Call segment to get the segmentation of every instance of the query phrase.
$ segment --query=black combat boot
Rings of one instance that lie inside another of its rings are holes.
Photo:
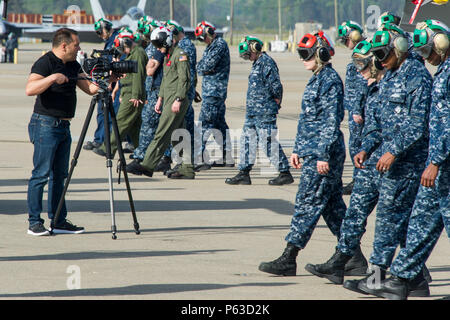
[[[201,163],[203,164],[200,164],[194,167],[194,171],[197,172],[209,170],[212,168],[212,165],[205,163]]]
[[[361,250],[360,246],[356,249],[354,254],[350,260],[346,263],[344,271],[344,276],[365,276],[367,275],[368,263]]]
[[[371,290],[367,290],[368,293],[376,296],[386,298],[392,300],[405,300],[409,297],[429,297],[430,293],[429,286],[427,281],[424,277],[422,271],[413,279],[404,279],[396,276],[392,276],[384,281],[381,281],[380,285],[370,289]]]
[[[279,186],[280,185],[290,184],[294,182],[294,180],[290,172],[288,171],[286,172],[280,172],[279,176],[273,179],[269,180],[268,184],[271,185],[275,185]]]
[[[343,285],[343,287],[350,290],[358,293],[367,295],[369,293],[363,289],[367,289],[368,285],[370,286],[380,282],[385,279],[386,275],[386,270],[379,267],[380,266],[372,265],[370,272],[366,277],[358,280],[346,280]]]
[[[332,282],[336,284],[342,284],[344,277],[344,270],[347,263],[352,257],[343,253],[337,248],[333,255],[326,263],[314,265],[312,264],[307,264],[305,267],[306,270],[315,275],[322,278],[326,278]]]
[[[272,274],[286,276],[295,276],[297,267],[296,258],[300,249],[294,245],[289,242],[283,253],[280,257],[273,261],[269,262],[262,262],[259,266],[259,270],[265,272]]]
[[[163,156],[157,165],[154,170],[156,172],[161,172],[166,173],[169,169],[170,171],[171,167],[170,165],[172,161],[170,157],[166,156]]]
[[[239,173],[235,176],[231,178],[227,178],[225,181],[226,184],[233,185],[251,185],[251,180],[248,171],[239,171]]]
[[[343,187],[343,195],[351,195],[354,185],[354,180],[352,180],[349,184]]]
[[[430,273],[427,267],[426,266],[425,264],[423,267],[423,276],[428,283],[431,283],[432,282],[432,278]]]
[[[131,173],[137,175],[145,175],[149,177],[152,177],[153,173],[153,171],[145,168],[141,165],[139,160],[135,159],[133,161],[126,166],[126,171],[127,173]]]

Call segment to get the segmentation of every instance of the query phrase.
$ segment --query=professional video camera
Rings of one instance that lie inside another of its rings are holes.
[[[138,73],[138,68],[137,61],[130,60],[124,61],[113,62],[111,57],[119,57],[120,53],[114,48],[109,50],[93,50],[92,54],[90,59],[85,59],[83,66],[84,71],[95,81],[108,79],[111,73],[111,72],[117,74],[117,75],[129,73]]]

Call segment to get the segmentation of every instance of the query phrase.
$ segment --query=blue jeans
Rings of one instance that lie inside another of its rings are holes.
[[[98,103],[97,106],[97,127],[94,134],[94,142],[101,144],[104,142],[105,133],[104,124],[105,119],[102,107]],[[117,115],[120,104],[119,100],[120,94],[120,88],[116,95],[115,100],[113,103],[113,108],[115,112],[116,116]],[[112,123],[110,118],[109,116],[110,132],[112,132]],[[130,142],[129,139],[128,142]]]
[[[60,198],[62,194],[64,186],[64,182],[68,175],[70,149],[72,140],[70,132],[70,122],[56,118],[33,113],[28,128],[30,140],[34,146],[33,161],[34,168],[28,184],[27,203],[29,215],[29,223],[30,227],[35,224],[45,222],[40,217],[42,210],[43,191],[45,186],[49,181],[48,194],[48,218],[52,220],[56,212]],[[64,202],[57,224],[64,222],[67,215],[67,210]]]

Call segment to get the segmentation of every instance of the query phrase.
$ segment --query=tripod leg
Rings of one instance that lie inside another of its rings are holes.
[[[116,138],[117,144],[117,149],[119,156],[120,161],[119,170],[123,171],[124,177],[125,182],[127,191],[134,224],[135,233],[140,234],[139,228],[139,224],[137,220],[133,199],[129,182],[128,175],[126,171],[126,162],[121,142],[116,116],[114,110],[112,106],[112,101],[111,97],[108,97],[108,106],[109,112],[111,116],[112,127]]]
[[[82,148],[89,125],[94,111],[97,103],[97,97],[93,97],[82,129],[78,143],[76,148],[68,175],[66,179],[63,191],[59,201],[57,209],[55,214],[51,222],[50,233],[54,228],[59,218],[65,200],[64,200],[76,165],[77,165],[78,159],[81,152]]]
[[[109,116],[109,108],[107,100],[105,101],[109,97],[103,97],[101,101],[104,117],[105,142],[106,152],[106,165],[108,169],[108,176],[110,199],[110,206],[112,223],[111,228],[112,235],[112,239],[117,239],[116,233],[117,233],[116,221],[115,221],[114,198],[113,191],[112,170],[112,166],[111,144],[110,139]]]

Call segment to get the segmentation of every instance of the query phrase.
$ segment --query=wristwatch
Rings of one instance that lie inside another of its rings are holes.
[[[182,99],[178,97],[175,99],[177,102],[180,102],[184,100],[185,99]]]

